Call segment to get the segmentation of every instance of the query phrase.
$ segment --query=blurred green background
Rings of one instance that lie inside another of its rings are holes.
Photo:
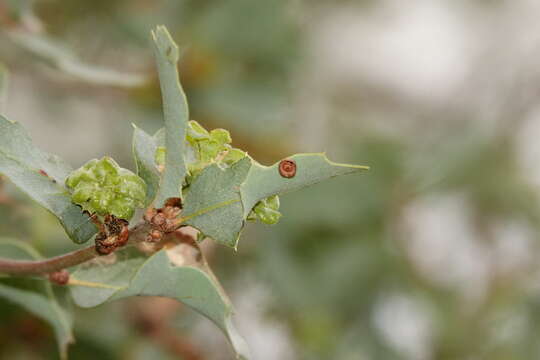
[[[151,132],[162,126],[161,100],[149,42],[149,29],[164,23],[184,50],[179,72],[191,105],[191,116],[208,128],[222,127],[231,130],[234,146],[246,149],[255,158],[268,165],[293,152],[326,151],[332,160],[372,166],[367,174],[337,179],[282,197],[283,218],[277,226],[249,225],[236,253],[205,240],[204,246],[212,267],[236,305],[238,326],[253,350],[254,359],[347,360],[540,359],[539,172],[540,96],[540,3],[528,0],[410,0],[355,1],[149,0],[0,0],[0,63],[10,70],[9,91],[0,98],[3,113],[24,125],[40,147],[65,158],[76,168],[91,158],[112,155],[122,166],[133,168],[130,150],[132,122]],[[191,350],[195,359],[232,359],[223,335],[208,321],[171,301],[144,297],[110,304],[90,310],[75,309],[75,343],[69,352],[73,359],[178,359],[178,347]],[[54,219],[4,182],[0,198],[0,234],[32,243],[44,254],[53,255],[74,248]],[[47,324],[0,299],[0,359],[57,359],[55,341]],[[155,335],[155,328],[166,329],[167,339]]]

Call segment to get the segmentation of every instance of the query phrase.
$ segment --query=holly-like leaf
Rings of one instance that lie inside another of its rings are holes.
[[[0,115],[0,173],[6,176],[20,189],[41,205],[54,214],[59,220],[69,237],[76,243],[84,243],[98,231],[87,215],[83,214],[80,208],[72,203],[70,194],[64,185],[65,179],[72,170],[69,166],[58,157],[43,152],[33,145],[32,141],[20,124],[8,120]]]
[[[163,249],[148,257],[133,248],[127,248],[115,253],[116,259],[108,263],[106,258],[80,266],[72,275],[70,281],[70,290],[77,305],[84,307],[92,307],[110,301],[132,296],[163,296],[176,299],[197,311],[211,320],[224,332],[231,343],[239,359],[248,359],[248,350],[243,340],[236,331],[232,322],[233,309],[230,302],[208,266],[200,250],[196,244],[179,243],[169,243]]]
[[[155,205],[160,208],[169,197],[182,197],[182,186],[187,172],[184,158],[185,138],[189,112],[186,97],[180,84],[177,63],[179,59],[179,51],[178,47],[167,30],[164,26],[159,26],[151,32],[154,46],[154,54],[156,58],[162,98],[166,132],[165,137],[165,146],[167,150],[165,157],[165,167]]]
[[[315,153],[313,154],[297,154],[287,158],[288,160],[292,160],[296,165],[295,175],[289,178],[282,176],[279,170],[280,163],[279,162],[271,166],[264,166],[254,161],[247,177],[243,183],[240,189],[242,201],[244,208],[244,216],[248,216],[252,208],[256,205],[258,201],[273,195],[279,195],[296,190],[311,185],[315,184],[330,178],[369,169],[370,167],[354,165],[336,163],[329,160],[324,153]]]
[[[207,166],[190,186],[185,198],[182,216],[186,224],[194,226],[207,236],[222,244],[236,248],[239,236],[246,220],[251,211],[259,201],[274,195],[278,195],[320,182],[329,178],[368,169],[367,167],[334,163],[328,160],[324,154],[298,154],[287,158],[296,164],[296,170],[294,176],[288,178],[281,175],[279,171],[279,162],[271,166],[262,166],[248,156],[239,161],[229,168],[223,169],[216,165]]]
[[[67,359],[67,351],[68,345],[74,341],[72,331],[72,319],[70,311],[65,307],[60,305],[66,302],[65,296],[66,292],[56,295],[50,283],[44,279],[0,277],[0,296],[24,308],[38,317],[44,320],[52,326],[57,340],[61,359]],[[0,256],[7,258],[20,260],[39,259],[40,257],[36,251],[22,242],[5,239],[0,239]]]
[[[247,156],[228,168],[224,169],[215,164],[209,166],[203,170],[190,186],[185,198],[182,215],[184,223],[192,226],[200,230],[207,236],[219,242],[232,247],[236,246],[244,221],[244,211],[241,201],[239,190],[247,175],[252,165],[252,159]]]

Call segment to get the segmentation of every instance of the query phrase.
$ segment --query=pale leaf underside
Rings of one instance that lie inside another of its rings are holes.
[[[83,307],[92,307],[110,301],[132,296],[163,296],[173,298],[187,305],[213,321],[226,335],[233,346],[238,358],[248,358],[247,347],[234,328],[232,321],[233,310],[230,302],[208,266],[197,245],[182,243],[170,243],[163,249],[147,257],[132,247],[116,252],[116,260],[109,263],[105,261],[95,261],[79,266],[72,276],[73,285],[69,287],[76,304]]]

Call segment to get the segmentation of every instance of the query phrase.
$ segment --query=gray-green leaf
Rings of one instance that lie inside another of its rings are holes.
[[[164,26],[158,26],[152,33],[154,48],[154,54],[156,58],[162,98],[166,132],[165,137],[165,146],[167,150],[165,160],[165,169],[162,177],[161,184],[156,200],[156,207],[160,207],[169,197],[182,197],[182,186],[187,172],[184,157],[185,140],[187,124],[189,117],[188,107],[186,97],[180,84],[177,63],[179,59],[179,51],[178,47],[167,30]]]
[[[329,178],[368,169],[367,167],[334,163],[328,160],[324,154],[298,154],[287,158],[296,162],[296,175],[288,179],[279,174],[279,163],[269,166],[263,166],[247,156],[228,169],[222,169],[215,165],[205,168],[197,178],[192,183],[186,196],[182,215],[185,223],[194,226],[207,236],[222,244],[236,248],[239,236],[246,220],[253,207],[261,200],[274,195],[278,195],[320,182]]]
[[[147,186],[146,201],[146,205],[149,205],[154,199],[159,189],[160,178],[160,174],[155,161],[155,156],[157,148],[157,143],[156,139],[134,125],[134,130],[132,148],[137,170],[137,174],[145,181]]]
[[[58,157],[43,152],[33,145],[32,141],[20,124],[8,120],[0,115],[0,173],[5,175],[20,189],[41,205],[54,214],[58,219],[71,239],[77,243],[84,243],[98,231],[87,215],[83,214],[80,208],[72,203],[70,194],[64,186],[65,179],[72,170],[69,166]]]
[[[248,351],[244,342],[235,329],[232,322],[233,309],[230,302],[205,261],[199,248],[195,245],[183,243],[169,245],[148,258],[133,248],[127,248],[116,253],[116,260],[107,264],[107,258],[79,266],[72,275],[70,288],[73,298],[78,305],[84,307],[93,307],[105,302],[132,296],[161,296],[170,297],[178,300],[202,314],[214,322],[226,335],[230,341],[239,359],[248,359]]]
[[[366,166],[361,166],[335,163],[329,160],[324,153],[315,153],[313,154],[297,154],[287,158],[296,162],[296,174],[290,178],[286,178],[280,175],[279,170],[279,162],[271,166],[264,166],[254,161],[252,166],[246,179],[243,183],[240,190],[244,209],[244,216],[247,216],[258,201],[273,195],[279,195],[299,189],[322,181],[337,176],[344,175],[368,169]]]
[[[244,223],[243,208],[240,197],[239,189],[246,177],[252,165],[252,159],[247,156],[227,169],[222,169],[218,165],[213,164],[204,169],[191,185],[185,197],[184,206],[182,214],[185,223],[199,229],[207,236],[219,242],[235,248]]]
[[[30,312],[46,321],[53,327],[57,341],[61,359],[67,359],[67,351],[68,345],[74,341],[72,331],[72,319],[70,311],[60,305],[59,300],[66,301],[63,296],[67,293],[65,292],[61,295],[56,295],[53,290],[51,284],[43,279],[2,277],[0,280],[0,297],[4,297],[9,301],[21,306]],[[39,254],[27,245],[19,241],[15,241],[6,239],[0,239],[0,256],[7,258],[23,260],[40,258]]]

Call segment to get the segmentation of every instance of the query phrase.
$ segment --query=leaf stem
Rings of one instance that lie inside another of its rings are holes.
[[[0,273],[6,273],[16,275],[33,275],[50,273],[85,262],[99,255],[95,251],[95,246],[90,246],[85,248],[51,258],[42,260],[13,260],[2,258],[0,258]]]
[[[122,288],[121,287],[115,286],[110,285],[101,283],[85,281],[70,277],[68,284],[68,285],[75,286],[81,286],[95,288],[102,288],[118,290]]]

